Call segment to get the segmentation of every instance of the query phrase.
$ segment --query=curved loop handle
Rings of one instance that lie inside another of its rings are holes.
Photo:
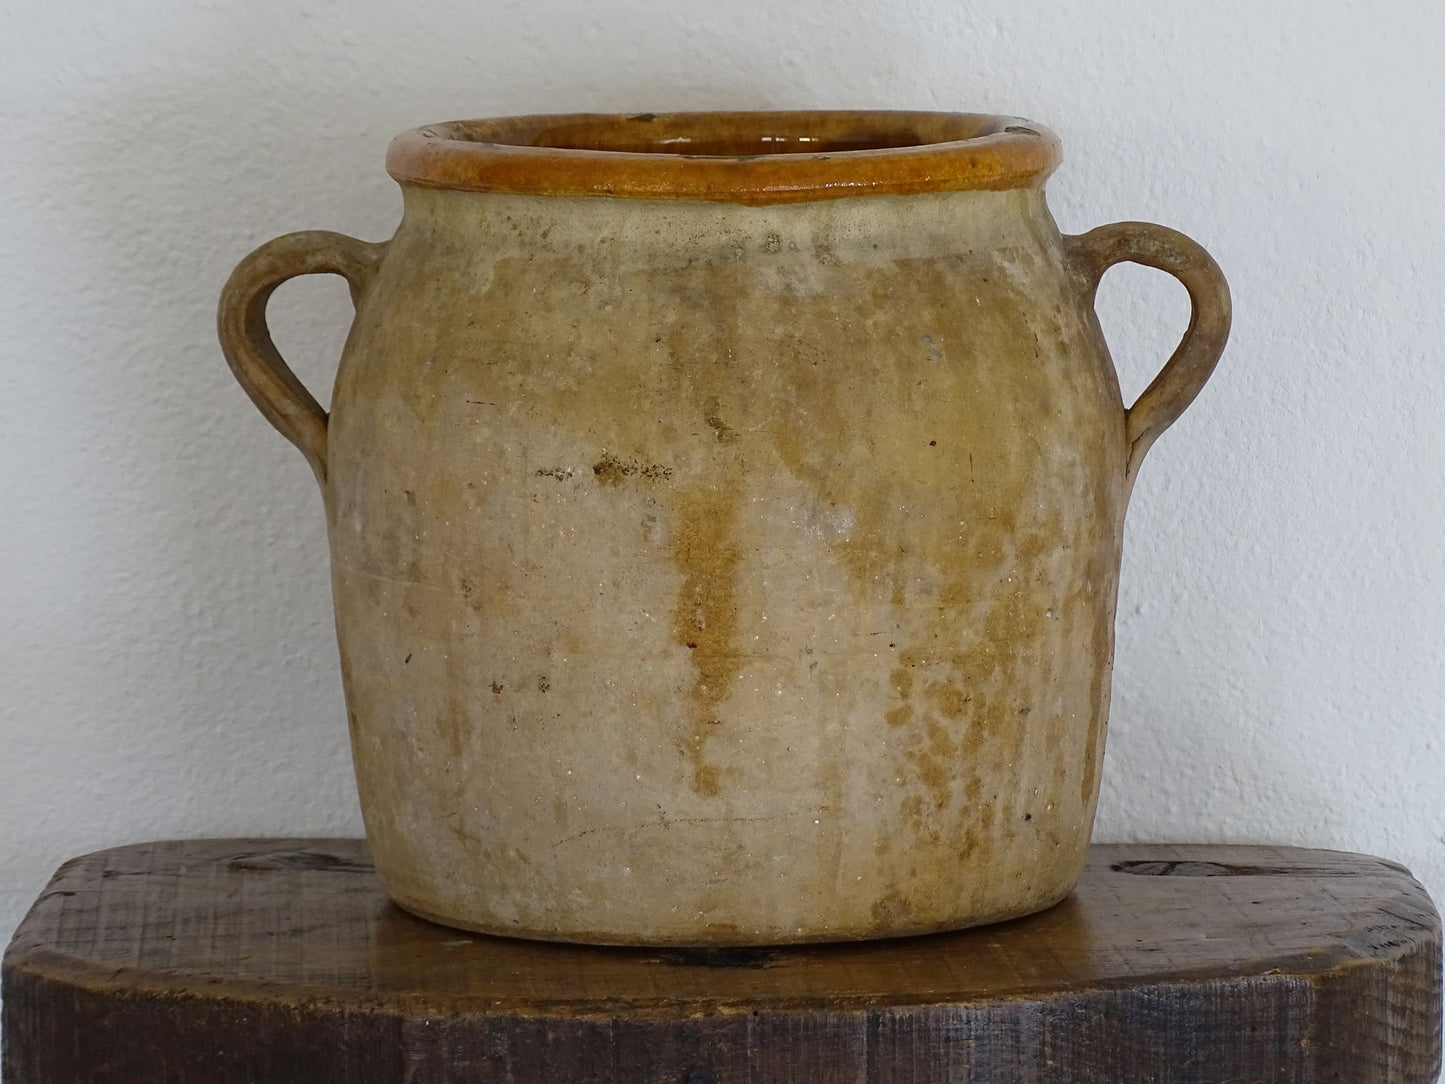
[[[1199,244],[1175,230],[1149,223],[1122,222],[1099,227],[1081,235],[1064,238],[1070,258],[1083,278],[1091,307],[1102,274],[1111,266],[1126,261],[1153,267],[1173,275],[1187,288],[1192,308],[1189,327],[1162,370],[1126,413],[1127,462],[1126,477],[1132,479],[1149,447],[1190,405],[1212,373],[1224,349],[1232,320],[1229,288],[1216,262]]]
[[[218,333],[223,352],[238,382],[263,414],[279,432],[300,449],[323,486],[326,480],[328,415],[282,359],[272,341],[266,321],[266,307],[272,293],[281,283],[303,274],[332,273],[347,278],[354,306],[374,277],[388,243],[368,243],[331,231],[304,231],[281,236],[260,246],[238,264],[222,291],[218,309]]]

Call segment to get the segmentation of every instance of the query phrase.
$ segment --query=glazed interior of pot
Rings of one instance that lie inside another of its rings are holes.
[[[1009,130],[1008,118],[981,115],[896,112],[814,112],[642,114],[508,118],[457,122],[444,126],[446,138],[469,142],[580,151],[737,158],[784,154],[830,154],[890,150],[973,139]]]

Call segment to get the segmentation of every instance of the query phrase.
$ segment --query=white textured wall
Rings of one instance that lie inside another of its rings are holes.
[[[1130,514],[1100,838],[1294,843],[1377,852],[1405,862],[1445,899],[1445,549],[1445,366],[1444,13],[1435,0],[1224,0],[1211,4],[923,0],[396,2],[114,0],[75,5],[17,1],[0,10],[0,940],[63,858],[97,848],[158,837],[359,832],[332,631],[320,500],[302,458],[264,423],[229,377],[213,338],[214,297],[234,261],[266,237],[317,226],[381,239],[395,227],[400,199],[381,162],[390,135],[428,120],[530,111],[853,106],[991,110],[1035,117],[1062,134],[1067,160],[1049,187],[1055,215],[1069,233],[1120,218],[1149,218],[1187,231],[1213,251],[1234,285],[1235,336],[1213,383],[1147,461]],[[1127,389],[1137,393],[1165,357],[1187,318],[1181,289],[1160,274],[1126,267],[1109,275],[1099,303]],[[325,391],[349,316],[341,280],[312,279],[283,288],[272,308],[277,341],[312,387]]]

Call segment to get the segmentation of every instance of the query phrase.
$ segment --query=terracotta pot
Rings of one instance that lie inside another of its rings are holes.
[[[394,239],[379,245],[314,231],[266,243],[239,265],[220,301],[220,338],[236,376],[268,419],[307,456],[325,495],[343,676],[365,824],[381,881],[403,908],[447,924],[518,936],[608,943],[733,944],[869,938],[956,928],[1041,910],[1069,892],[1085,861],[1103,756],[1123,515],[1132,479],[1150,443],[1185,409],[1212,371],[1228,333],[1228,290],[1214,262],[1193,242],[1163,227],[1127,222],[1061,238],[1041,186],[1059,159],[1056,138],[1031,122],[975,115],[854,112],[530,117],[434,125],[397,138],[387,165],[404,190],[405,213]],[[1194,307],[1188,333],[1151,387],[1126,410],[1091,303],[1102,272],[1124,259],[1164,269],[1186,284]],[[287,368],[265,330],[265,300],[281,281],[317,271],[346,277],[357,309],[327,415]]]

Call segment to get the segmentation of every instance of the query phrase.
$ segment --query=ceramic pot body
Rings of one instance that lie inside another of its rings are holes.
[[[357,311],[314,462],[323,481],[344,684],[366,830],[379,875],[398,904],[430,919],[492,933],[606,943],[734,944],[877,937],[953,928],[1030,913],[1067,895],[1085,862],[1103,757],[1123,516],[1134,465],[1153,434],[1133,432],[1091,304],[1108,245],[1066,242],[1047,213],[1041,183],[771,200],[494,190],[404,179],[405,215],[392,241],[354,250]]]

